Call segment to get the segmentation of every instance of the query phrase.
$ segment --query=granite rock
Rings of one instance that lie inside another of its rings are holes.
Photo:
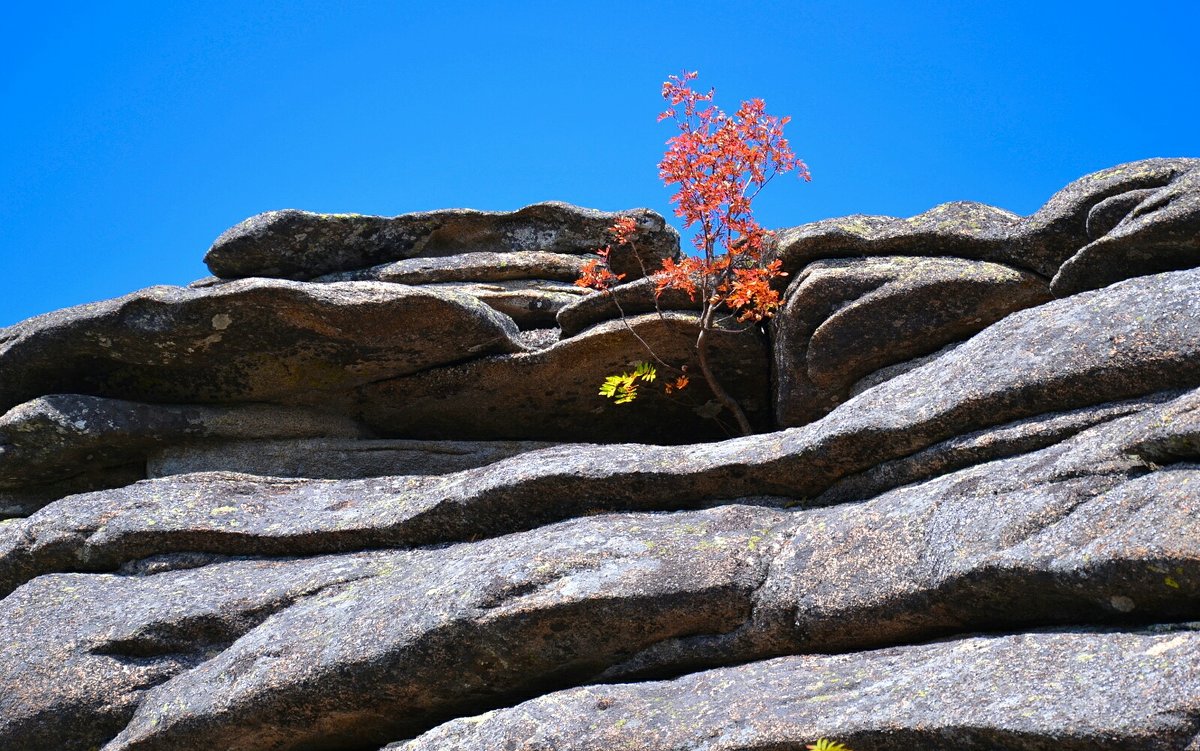
[[[363,269],[410,258],[448,256],[479,252],[533,252],[590,254],[610,244],[607,230],[618,217],[633,217],[639,226],[638,249],[642,262],[624,245],[611,256],[615,272],[638,276],[644,263],[655,269],[664,258],[677,256],[679,246],[678,235],[657,213],[642,208],[619,212],[601,212],[555,201],[530,205],[514,212],[487,212],[465,209],[424,212],[387,217],[346,214],[319,214],[291,209],[264,213],[243,221],[219,236],[204,258],[212,274],[223,278],[257,276],[305,280],[326,274]]]
[[[699,319],[694,314],[671,312],[659,316],[651,314],[605,323],[540,351],[479,359],[398,378],[373,382],[358,389],[357,413],[383,434],[432,439],[517,440],[678,443],[717,439],[730,435],[737,428],[705,416],[712,398],[698,374],[686,390],[669,396],[656,386],[643,388],[635,403],[619,405],[598,396],[598,388],[607,376],[631,370],[637,361],[663,362],[699,374],[694,351]],[[758,331],[715,331],[711,354],[713,369],[759,430],[769,426],[769,364],[765,338]]]
[[[146,476],[153,478],[202,472],[224,471],[275,477],[330,479],[349,479],[406,475],[442,475],[485,466],[530,451],[550,447],[551,443],[532,441],[429,441],[397,439],[302,438],[286,440],[225,441],[211,445],[170,446],[154,452],[146,462]]]
[[[79,306],[39,316],[0,331],[0,408],[7,409],[42,394],[75,393],[152,402],[212,403],[258,402],[319,404],[364,383],[494,353],[520,351],[514,321],[472,298],[430,288],[363,282],[312,284],[277,280],[250,279],[210,288],[153,287],[110,301]]]
[[[1067,631],[970,638],[839,655],[792,656],[689,675],[670,681],[581,687],[544,696],[511,708],[449,722],[413,740],[387,746],[388,751],[492,751],[498,749],[554,749],[558,751],[605,751],[609,749],[735,751],[743,749],[801,749],[825,736],[864,751],[989,749],[995,751],[1105,751],[1116,748],[1167,751],[1196,748],[1199,738],[1195,710],[1200,697],[1200,636],[1194,624],[1143,631]]]
[[[1051,299],[1045,283],[1038,276],[999,264],[964,259],[905,256],[886,256],[814,261],[790,284],[783,308],[772,318],[774,402],[778,427],[794,427],[814,420],[848,398],[855,382],[884,367],[934,352],[947,344],[966,339],[1014,311],[1038,305]]]
[[[234,407],[187,405],[160,405],[67,394],[44,396],[17,406],[0,417],[0,489],[31,491],[33,486],[58,486],[78,477],[80,481],[70,484],[74,493],[112,486],[105,483],[89,486],[83,476],[107,477],[105,470],[140,464],[144,471],[146,460],[163,447],[262,438],[348,437],[362,435],[362,427],[345,417],[316,412],[311,409],[249,405]]]

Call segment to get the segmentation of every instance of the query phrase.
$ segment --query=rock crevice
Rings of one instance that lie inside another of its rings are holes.
[[[206,256],[215,277],[186,288],[161,287],[32,319],[0,332],[0,514],[0,681],[0,748],[28,751],[326,751],[456,749],[799,749],[825,736],[859,751],[902,749],[1200,749],[1200,225],[1197,159],[1154,159],[1104,170],[1069,184],[1029,218],[975,203],[946,204],[911,219],[853,216],[779,231],[775,251],[790,275],[781,312],[768,327],[717,333],[713,362],[759,433],[732,439],[698,380],[679,396],[646,389],[633,405],[613,405],[595,394],[601,379],[655,353],[670,365],[692,364],[697,302],[673,291],[656,299],[645,273],[678,252],[678,236],[658,214],[641,209],[608,214],[550,202],[507,213],[454,210],[386,217],[269,211],[223,233]],[[571,284],[619,216],[638,223],[637,246],[613,248],[615,269],[628,277],[610,293],[591,293]]]

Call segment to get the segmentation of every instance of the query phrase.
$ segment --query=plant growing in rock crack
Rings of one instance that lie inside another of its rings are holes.
[[[722,385],[709,357],[713,331],[757,329],[781,304],[771,281],[784,275],[778,260],[770,257],[767,232],[754,220],[752,203],[760,192],[776,175],[795,170],[806,182],[810,177],[806,165],[794,155],[782,131],[791,118],[767,115],[762,99],[745,100],[732,117],[713,104],[714,92],[700,93],[690,87],[697,73],[685,72],[664,82],[662,94],[669,104],[658,120],[673,119],[681,132],[667,141],[667,150],[659,165],[660,177],[667,186],[678,186],[672,201],[685,229],[694,229],[693,244],[696,251],[678,262],[668,258],[654,274],[656,300],[666,289],[679,289],[701,303],[699,332],[694,347],[700,371],[717,404],[708,417],[729,411],[743,435],[753,432],[744,410]],[[638,362],[632,371],[607,377],[599,393],[620,403],[633,402],[642,386],[657,379],[659,365],[675,377],[663,380],[667,394],[688,386],[686,367],[665,363],[641,337],[637,337],[654,362]],[[608,263],[611,246],[599,251],[599,259],[589,262],[577,283],[611,295],[611,288],[624,277],[613,273]],[[619,218],[610,230],[616,244],[629,246],[637,258],[636,225],[630,217]],[[634,333],[618,303],[621,318]]]
[[[821,738],[814,744],[809,744],[805,747],[810,751],[852,751],[842,744],[825,738]]]

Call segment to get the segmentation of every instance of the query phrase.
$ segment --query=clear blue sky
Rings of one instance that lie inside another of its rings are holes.
[[[661,81],[670,73],[696,68],[729,110],[743,98],[762,97],[771,113],[795,117],[788,131],[796,151],[812,168],[813,183],[780,182],[760,196],[759,219],[772,228],[858,212],[910,215],[947,200],[978,200],[1027,214],[1075,177],[1121,162],[1157,156],[1200,156],[1200,2],[1137,2],[709,2],[256,2],[210,2],[8,3],[0,22],[0,326],[59,307],[111,297],[151,284],[182,284],[206,274],[200,257],[220,231],[252,214],[278,208],[386,214],[450,207],[507,210],[550,198],[609,210],[646,205],[667,215],[669,192],[657,181],[656,166],[671,126],[655,122]]]

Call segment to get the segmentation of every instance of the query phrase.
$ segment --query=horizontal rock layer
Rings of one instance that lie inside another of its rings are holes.
[[[1053,632],[1001,637],[979,637],[944,643],[835,656],[787,657],[740,667],[700,673],[668,682],[588,687],[552,694],[503,711],[454,721],[411,741],[387,746],[387,751],[485,751],[514,748],[596,751],[619,748],[647,751],[765,749],[801,749],[828,735],[852,748],[873,751],[992,749],[1065,749],[1093,751],[1112,749],[1192,749],[1200,736],[1195,708],[1200,699],[1200,636],[1194,626],[1146,632]]]
[[[530,205],[514,212],[489,212],[461,209],[415,213],[389,217],[348,214],[322,214],[293,210],[267,212],[246,220],[223,233],[204,256],[211,273],[222,278],[257,276],[303,280],[338,272],[354,271],[412,258],[450,256],[475,252],[592,254],[611,243],[608,230],[618,218],[629,217],[637,222],[637,253],[622,245],[611,258],[615,274],[642,275],[642,264],[655,269],[665,257],[675,257],[679,249],[678,234],[657,213],[644,209],[615,212],[603,212],[555,202]]]
[[[0,331],[0,407],[6,409],[34,397],[54,393],[75,393],[137,400],[209,403],[268,401],[280,403],[319,402],[330,392],[491,353],[520,351],[513,321],[470,297],[422,287],[356,282],[317,285],[275,280],[251,279],[201,290],[157,286],[107,302],[79,306],[40,316]]]
[[[0,334],[0,508],[28,518],[0,520],[0,748],[125,751],[492,748],[799,749],[825,736],[856,749],[1200,749],[1200,665],[1195,658],[1200,595],[1200,269],[1194,269],[1195,160],[1148,160],[1083,177],[1027,218],[976,204],[950,204],[910,220],[853,216],[780,233],[791,285],[771,330],[721,331],[713,352],[719,374],[751,414],[761,435],[726,440],[700,379],[671,399],[647,386],[632,405],[613,405],[595,395],[601,378],[659,354],[664,376],[693,353],[697,303],[674,294],[654,299],[652,279],[589,295],[569,282],[614,218],[554,204],[504,215],[456,211],[391,219],[282,213],[256,218],[219,241],[218,264],[238,259],[313,281],[215,279],[185,290],[161,288],[32,320]]]

